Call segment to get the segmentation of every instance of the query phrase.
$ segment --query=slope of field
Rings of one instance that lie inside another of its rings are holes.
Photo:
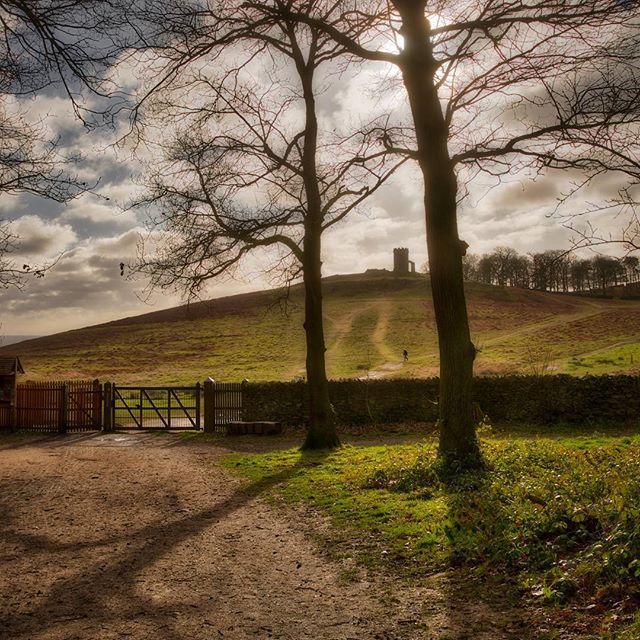
[[[218,380],[289,380],[304,375],[304,335],[302,327],[303,302],[300,287],[293,287],[286,305],[281,291],[258,292],[189,305],[32,340],[0,348],[0,354],[20,354],[30,378],[109,378],[120,383],[190,384],[210,376]],[[479,348],[476,370],[479,374],[561,372],[581,375],[588,373],[640,372],[640,301],[604,300],[472,284],[468,286],[468,305],[474,340]],[[388,276],[349,275],[325,279],[325,321],[328,371],[331,377],[427,376],[437,373],[438,359],[435,325],[427,280],[419,277],[395,278]],[[402,349],[409,351],[409,362],[403,363]]]

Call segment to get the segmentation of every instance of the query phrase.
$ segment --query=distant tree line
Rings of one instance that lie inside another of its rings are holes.
[[[640,282],[640,260],[637,256],[629,255],[619,258],[601,255],[597,255],[590,258],[580,258],[568,250],[549,250],[524,256],[510,247],[499,247],[490,253],[480,255],[468,253],[463,259],[463,273],[466,281],[503,286],[509,286],[556,292],[583,291],[602,291],[614,286]]]

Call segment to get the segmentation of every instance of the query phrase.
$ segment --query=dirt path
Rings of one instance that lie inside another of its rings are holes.
[[[401,359],[402,355],[396,352],[386,342],[390,321],[394,310],[393,301],[382,299],[369,306],[368,309],[374,308],[377,314],[376,324],[371,337],[371,341],[377,353],[381,363],[369,371],[362,379],[380,379],[394,374],[402,369],[404,365]]]
[[[560,316],[551,316],[536,322],[523,324],[516,328],[500,332],[488,338],[480,338],[479,342],[483,349],[493,346],[498,346],[502,343],[524,335],[535,333],[544,330],[551,330],[555,327],[562,326],[568,323],[595,317],[611,310],[600,303],[589,301],[572,301],[572,305],[579,311],[572,314],[567,314]],[[373,342],[383,363],[370,371],[367,378],[378,379],[393,375],[403,369],[403,365],[389,348],[385,341],[392,309],[388,302],[383,301],[376,305],[379,315],[373,338]],[[424,355],[431,356],[438,356],[437,348],[433,351],[426,351]],[[437,370],[427,372],[437,375]]]
[[[260,486],[247,493],[239,481],[214,464],[225,451],[212,445],[187,445],[166,436],[111,435],[57,438],[0,449],[0,639],[86,640],[126,638],[164,640],[232,638],[238,640],[249,638],[360,640],[497,638],[522,637],[508,634],[508,620],[499,612],[472,605],[453,605],[446,579],[433,579],[426,585],[398,588],[388,581],[365,578],[354,581],[341,580],[341,567],[323,557],[298,525],[271,509],[259,497]]]

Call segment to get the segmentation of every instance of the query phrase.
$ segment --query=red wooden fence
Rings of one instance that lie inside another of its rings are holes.
[[[102,419],[102,388],[99,381],[43,382],[32,382],[17,385],[16,403],[14,425],[9,409],[0,413],[0,427],[11,427],[33,431],[51,432],[84,431],[101,429]]]
[[[0,428],[6,428],[12,426],[12,408],[9,406],[0,406]]]

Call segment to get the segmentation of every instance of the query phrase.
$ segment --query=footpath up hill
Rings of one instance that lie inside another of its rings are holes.
[[[20,354],[29,379],[56,378],[97,378],[121,383],[190,384],[209,376],[219,380],[289,380],[304,375],[303,299],[300,285],[293,287],[285,304],[282,290],[261,291],[187,305],[48,336],[0,348],[0,354]],[[478,374],[559,372],[574,374],[640,373],[640,301],[605,300],[475,284],[467,285],[469,312],[474,340],[479,349],[476,370]],[[325,322],[328,372],[332,378],[353,377],[429,376],[437,373],[438,359],[435,325],[427,278],[359,274],[325,278]],[[409,362],[402,362],[402,349],[409,351]]]

